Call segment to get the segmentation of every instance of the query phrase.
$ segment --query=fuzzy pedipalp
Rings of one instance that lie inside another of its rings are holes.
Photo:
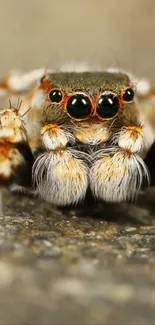
[[[149,184],[149,173],[145,164],[143,160],[137,154],[122,150],[118,148],[119,149],[108,151],[103,151],[101,150],[98,154],[94,153],[94,162],[90,170],[89,178],[90,182],[90,186],[93,193],[95,197],[109,202],[116,202],[134,200],[137,196],[139,192],[143,185]]]
[[[83,160],[78,158],[78,152],[67,149],[68,150],[57,151],[59,152],[52,151],[44,154],[38,157],[34,164],[33,169],[33,182],[36,189],[35,193],[47,201],[57,205],[62,205],[75,204],[84,199],[88,185],[88,169],[87,164]]]

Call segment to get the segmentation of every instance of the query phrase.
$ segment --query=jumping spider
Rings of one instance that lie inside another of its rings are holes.
[[[144,88],[140,87],[138,83],[129,73],[117,70],[76,72],[48,71],[44,75],[41,69],[22,76],[11,75],[1,81],[0,86],[1,94],[9,96],[13,100],[20,95],[22,100],[19,110],[12,108],[0,111],[0,178],[2,184],[14,183],[25,186],[24,181],[28,181],[26,185],[32,187],[34,194],[56,205],[64,205],[75,204],[84,199],[89,188],[95,198],[108,202],[130,201],[136,198],[140,190],[148,186],[150,179],[149,169],[152,165],[149,155],[149,150],[154,148],[155,135],[153,121],[148,113],[153,111],[152,99],[154,95],[148,82]],[[7,125],[3,122],[6,115],[8,120]],[[32,172],[32,183],[28,180]],[[13,157],[16,150],[16,158]],[[22,175],[18,174],[22,169]]]

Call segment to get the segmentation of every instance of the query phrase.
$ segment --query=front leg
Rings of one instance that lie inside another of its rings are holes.
[[[38,157],[35,162],[33,168],[33,182],[36,190],[36,194],[43,198],[43,199],[56,205],[65,205],[74,204],[84,199],[88,185],[88,168],[86,160],[88,156],[79,152],[67,146],[68,143],[72,143],[74,140],[73,136],[55,123],[49,123],[41,128],[41,135],[43,144],[47,151]]]
[[[138,194],[142,186],[149,183],[149,174],[146,166],[143,160],[138,153],[142,153],[144,149],[146,144],[144,140],[143,133],[143,128],[140,126],[129,126],[124,128],[117,134],[117,138],[115,138],[115,146],[108,149],[104,149],[99,152],[94,154],[94,162],[91,168],[90,175],[90,183],[91,189],[95,196],[106,201],[112,202],[116,202],[134,200]]]

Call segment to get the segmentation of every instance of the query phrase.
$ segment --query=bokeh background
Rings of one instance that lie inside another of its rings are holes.
[[[113,66],[119,66],[129,70],[140,76],[145,76],[150,78],[155,82],[154,69],[155,47],[155,0],[152,0],[58,0],[0,0],[0,57],[1,61],[0,68],[0,74],[3,75],[10,69],[23,69],[25,70],[45,66],[58,68],[63,63],[67,61],[87,61],[91,64],[100,64],[104,67]]]
[[[155,189],[149,188],[145,195],[141,193],[136,205],[120,204],[111,205],[88,201],[79,208],[58,209],[50,204],[25,196],[14,196],[7,192],[4,196],[4,217],[0,215],[0,325],[31,324],[99,324],[117,325],[122,324],[155,324]],[[94,65],[99,64],[104,68],[111,66],[118,66],[131,71],[141,77],[146,76],[155,82],[155,0],[0,0],[0,76],[6,74],[9,69],[18,69],[27,70],[44,66],[57,68],[68,61],[87,62]]]

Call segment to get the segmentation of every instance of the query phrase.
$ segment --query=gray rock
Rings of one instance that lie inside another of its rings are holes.
[[[154,221],[155,211],[153,189],[140,197],[136,206],[125,204],[106,205],[99,203],[86,201],[81,207],[73,208],[59,209],[39,200],[5,193],[5,215],[0,218],[0,324],[7,324],[146,324],[154,324],[155,320],[155,234]]]

